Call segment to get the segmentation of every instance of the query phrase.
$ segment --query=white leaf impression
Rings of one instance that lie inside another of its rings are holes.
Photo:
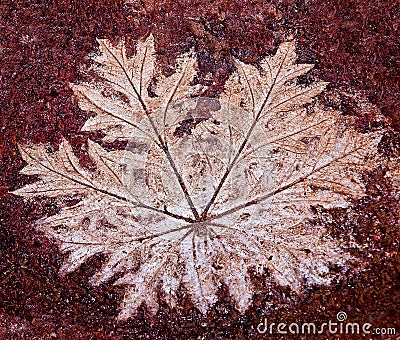
[[[192,54],[183,55],[177,62],[176,72],[167,78],[156,70],[153,39],[151,35],[146,41],[140,42],[134,57],[126,57],[124,43],[114,46],[108,40],[98,40],[100,53],[92,58],[93,81],[71,85],[82,109],[95,114],[82,126],[84,131],[103,131],[105,142],[127,141],[127,149],[108,151],[93,141],[88,140],[88,153],[95,165],[94,171],[81,166],[68,142],[64,140],[57,151],[49,152],[45,145],[27,145],[19,147],[27,165],[21,173],[39,176],[40,180],[16,190],[15,194],[27,197],[44,196],[59,198],[77,195],[81,200],[73,205],[63,206],[58,214],[41,219],[38,223],[38,229],[54,239],[68,256],[61,269],[62,274],[70,273],[95,254],[106,253],[107,259],[102,269],[90,280],[97,285],[114,279],[116,285],[126,285],[126,292],[119,315],[119,319],[128,319],[143,302],[151,312],[157,312],[160,296],[172,307],[178,306],[180,290],[184,290],[201,312],[206,313],[218,299],[218,290],[225,284],[238,310],[244,312],[251,303],[254,290],[250,271],[269,273],[266,279],[301,293],[307,286],[328,284],[354,261],[341,245],[330,236],[325,228],[313,220],[312,206],[346,207],[356,198],[365,194],[361,174],[375,166],[379,133],[360,134],[352,129],[351,122],[336,112],[323,108],[315,98],[325,89],[326,83],[300,84],[298,77],[307,73],[314,65],[296,63],[295,42],[291,40],[280,45],[275,55],[264,58],[258,67],[236,61],[237,70],[226,83],[225,90],[218,99],[201,98],[202,86],[195,85],[196,61]]]

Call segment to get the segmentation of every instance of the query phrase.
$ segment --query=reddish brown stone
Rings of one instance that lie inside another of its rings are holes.
[[[79,109],[67,84],[81,78],[80,70],[88,65],[87,55],[96,49],[95,37],[114,39],[125,38],[133,50],[135,41],[151,32],[155,35],[157,53],[165,73],[172,72],[175,56],[194,48],[200,62],[200,82],[215,82],[208,95],[216,95],[233,69],[232,57],[248,62],[255,62],[272,51],[283,38],[292,34],[298,41],[298,52],[301,60],[316,63],[317,67],[310,76],[331,82],[330,90],[324,98],[325,104],[340,108],[344,113],[358,115],[362,129],[374,129],[373,118],[358,108],[347,94],[356,91],[364,95],[382,111],[387,132],[381,143],[382,156],[399,152],[400,110],[399,87],[400,83],[399,20],[400,6],[398,1],[328,1],[324,0],[300,1],[159,1],[125,5],[120,1],[4,1],[0,5],[0,80],[1,140],[0,223],[0,337],[87,339],[131,338],[196,338],[204,333],[209,338],[245,338],[257,336],[254,327],[267,315],[271,322],[323,322],[336,319],[338,310],[346,311],[352,321],[369,322],[378,327],[399,327],[400,273],[398,202],[393,195],[391,185],[384,177],[385,169],[378,169],[364,178],[369,184],[369,196],[357,202],[354,209],[316,212],[338,238],[347,238],[353,233],[357,242],[366,246],[358,254],[367,264],[366,270],[359,275],[330,287],[316,288],[300,298],[281,288],[260,286],[260,292],[254,299],[253,307],[242,317],[235,312],[225,290],[221,294],[221,301],[207,318],[196,312],[182,295],[182,309],[171,311],[164,306],[153,320],[142,310],[133,320],[119,324],[114,320],[124,290],[108,285],[95,288],[88,285],[88,279],[103,262],[100,256],[91,259],[78,271],[62,279],[57,274],[63,258],[54,244],[34,231],[34,220],[57,209],[50,200],[27,203],[8,192],[32,180],[17,173],[24,166],[17,148],[17,142],[51,142],[56,146],[62,135],[70,140],[78,153],[84,154],[80,147],[88,137],[78,131],[88,116]]]

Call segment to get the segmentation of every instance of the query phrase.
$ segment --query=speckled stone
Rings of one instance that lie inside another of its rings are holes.
[[[221,92],[225,81],[234,68],[232,57],[248,62],[256,62],[263,56],[272,52],[286,36],[296,36],[300,61],[316,63],[316,68],[302,82],[315,78],[330,82],[328,90],[322,99],[326,105],[358,117],[357,129],[370,131],[380,126],[386,127],[387,131],[379,146],[381,158],[400,153],[399,42],[400,4],[395,1],[327,0],[225,1],[151,1],[124,3],[120,1],[41,1],[3,0],[0,5],[0,102],[1,122],[0,147],[2,160],[0,179],[0,339],[122,339],[126,338],[177,339],[241,339],[258,337],[255,326],[266,317],[272,322],[323,322],[336,319],[337,311],[345,311],[352,322],[368,322],[377,327],[396,327],[400,332],[400,298],[399,209],[383,167],[365,175],[369,195],[356,202],[353,209],[317,210],[316,215],[338,239],[352,237],[363,248],[356,253],[366,264],[366,269],[358,275],[330,286],[312,289],[300,298],[282,287],[267,287],[255,277],[260,292],[254,297],[253,305],[243,316],[236,313],[225,288],[221,291],[220,301],[207,317],[200,315],[185,296],[181,296],[181,308],[173,311],[163,304],[154,319],[142,308],[134,319],[117,323],[115,319],[124,290],[108,284],[93,288],[87,281],[103,263],[103,256],[94,256],[77,271],[63,278],[57,276],[63,257],[52,242],[34,230],[34,220],[58,210],[50,198],[29,203],[9,192],[35,179],[17,173],[24,166],[16,144],[23,142],[48,142],[57,145],[62,135],[69,140],[83,163],[88,159],[83,147],[88,135],[79,131],[88,116],[80,110],[68,84],[84,78],[80,72],[89,62],[87,55],[96,49],[96,37],[118,40],[124,37],[133,52],[135,42],[150,33],[154,34],[158,59],[165,73],[172,72],[175,56],[194,48],[199,60],[200,82],[215,82],[207,95],[214,96]],[[353,98],[353,94],[366,98],[381,111],[381,119],[360,108]]]

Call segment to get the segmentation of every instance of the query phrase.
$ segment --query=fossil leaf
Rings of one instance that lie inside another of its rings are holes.
[[[58,151],[49,150],[43,145],[21,147],[21,153],[27,165],[21,172],[30,175],[39,175],[40,180],[17,190],[15,194],[27,197],[44,196],[57,197],[60,202],[61,212],[38,221],[38,229],[56,240],[61,250],[69,254],[60,272],[64,274],[71,272],[94,254],[105,253],[108,257],[103,266],[90,280],[97,286],[119,275],[114,284],[127,286],[119,317],[127,320],[143,302],[151,312],[156,312],[160,295],[172,307],[177,307],[180,290],[185,290],[199,310],[205,314],[217,300],[219,289],[226,284],[238,310],[243,313],[251,303],[254,290],[250,273],[254,270],[265,279],[290,288],[300,294],[307,286],[328,284],[342,274],[341,269],[355,266],[356,260],[314,220],[312,206],[329,208],[349,206],[354,198],[364,195],[363,173],[376,165],[376,150],[380,132],[361,134],[352,129],[352,121],[318,104],[317,97],[325,88],[326,83],[319,82],[303,85],[298,82],[298,77],[307,73],[314,65],[296,63],[295,43],[291,40],[280,45],[275,55],[264,58],[257,67],[236,61],[237,71],[230,77],[219,100],[199,97],[202,88],[194,84],[196,61],[190,54],[184,55],[178,61],[175,73],[165,78],[155,67],[153,36],[140,43],[133,57],[126,57],[123,41],[115,47],[106,40],[99,40],[100,53],[93,57],[93,82],[71,84],[81,109],[95,113],[84,125],[84,131],[105,131],[104,141],[128,140],[127,149],[108,151],[95,142],[89,141],[88,153],[97,169],[89,170],[81,166],[67,141],[61,143]],[[66,196],[81,197],[78,203],[66,206],[61,199]]]

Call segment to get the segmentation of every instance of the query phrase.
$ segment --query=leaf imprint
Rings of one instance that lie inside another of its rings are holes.
[[[82,199],[72,206],[63,206],[58,214],[38,220],[38,229],[56,240],[61,250],[69,254],[61,269],[61,274],[71,273],[92,255],[103,253],[108,256],[103,268],[91,278],[94,285],[104,283],[119,274],[115,284],[127,286],[119,317],[126,320],[144,302],[153,313],[158,309],[158,294],[160,290],[170,307],[177,306],[179,289],[185,289],[196,307],[204,314],[217,300],[218,290],[223,284],[227,286],[238,310],[244,312],[250,305],[254,291],[249,271],[263,268],[271,274],[267,279],[300,293],[306,286],[327,284],[342,274],[331,267],[346,269],[355,260],[313,219],[312,206],[346,207],[366,191],[360,175],[376,166],[376,152],[380,133],[359,134],[351,128],[351,122],[336,112],[323,108],[315,99],[328,85],[322,81],[302,86],[297,78],[312,69],[313,65],[296,63],[295,42],[291,40],[280,45],[275,55],[264,58],[257,67],[236,61],[236,71],[227,82],[224,91],[218,99],[202,98],[205,88],[194,84],[197,60],[188,53],[177,60],[176,72],[167,78],[156,69],[153,36],[138,44],[136,53],[131,59],[126,56],[124,42],[114,47],[108,40],[98,40],[100,53],[92,57],[91,73],[96,79],[71,85],[81,109],[95,114],[83,126],[82,131],[103,131],[104,142],[127,141],[127,149],[107,151],[94,141],[88,140],[88,151],[96,170],[90,170],[80,165],[68,142],[64,139],[56,152],[48,153],[45,145],[20,145],[20,151],[27,164],[21,173],[40,176],[38,181],[18,189],[13,193],[26,197],[45,196],[59,198],[77,195]]]

